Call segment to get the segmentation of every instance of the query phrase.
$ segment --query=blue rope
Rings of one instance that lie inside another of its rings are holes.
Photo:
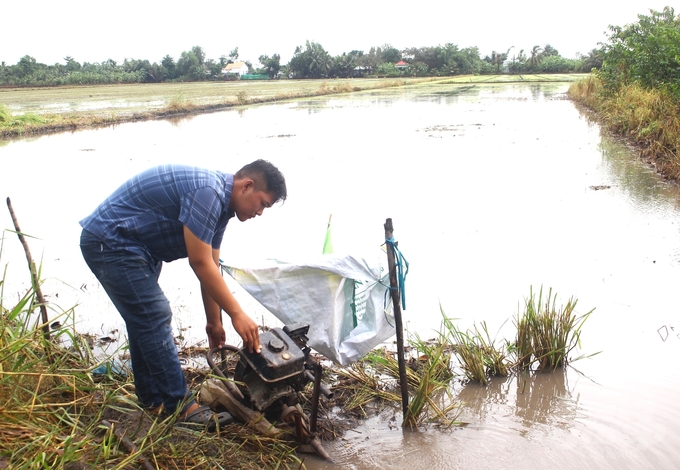
[[[405,279],[408,272],[409,265],[401,252],[398,248],[396,243],[393,237],[385,240],[389,250],[392,248],[395,259],[395,265],[397,272],[398,288],[401,295],[401,304],[404,310],[406,309],[405,294]],[[391,290],[395,289],[390,286]]]

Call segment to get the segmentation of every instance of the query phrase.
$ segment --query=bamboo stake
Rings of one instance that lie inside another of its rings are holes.
[[[404,419],[406,418],[409,404],[408,389],[404,352],[403,333],[399,287],[397,278],[395,257],[394,250],[388,242],[387,249],[388,265],[391,291],[391,295],[393,303],[397,341],[397,350],[399,370],[399,374],[402,396],[402,406]],[[392,219],[389,217],[384,225],[385,233],[385,239],[390,241],[393,237],[393,228]]]
[[[33,288],[35,289],[39,304],[41,313],[43,335],[46,340],[50,340],[49,325],[49,321],[46,306],[46,302],[41,290],[34,261],[33,260],[30,253],[29,247],[20,228],[9,197],[7,197],[6,202],[17,234],[25,252],[32,278]]]

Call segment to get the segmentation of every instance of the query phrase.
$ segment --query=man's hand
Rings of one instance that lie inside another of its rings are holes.
[[[206,326],[206,331],[209,341],[209,345],[210,349],[211,349],[223,346],[225,343],[226,338],[225,331],[223,327],[220,323],[216,324],[208,323]]]
[[[227,286],[219,270],[219,251],[214,249],[208,244],[198,239],[185,225],[184,236],[190,265],[201,283],[201,291],[206,312],[207,325],[206,327],[211,347],[220,345],[225,342],[225,335],[222,327],[216,327],[220,322],[220,308],[226,312],[231,318],[233,326],[244,342],[244,347],[250,351],[259,353],[261,350],[257,325],[251,318],[247,316]]]
[[[261,353],[261,348],[257,324],[249,317],[244,313],[231,315],[232,324],[237,333],[240,335],[243,340],[245,349],[252,353],[252,352]]]

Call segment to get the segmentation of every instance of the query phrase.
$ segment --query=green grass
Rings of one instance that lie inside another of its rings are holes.
[[[9,109],[8,107],[0,103],[0,128],[6,128],[13,129],[34,125],[42,125],[47,122],[47,118],[33,113],[28,113],[15,117]]]

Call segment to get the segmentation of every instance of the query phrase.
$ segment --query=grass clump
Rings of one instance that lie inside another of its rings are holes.
[[[499,344],[490,336],[486,322],[465,331],[457,327],[451,318],[443,317],[444,332],[442,342],[449,341],[467,379],[488,386],[490,376],[507,376],[514,372],[534,368],[541,371],[552,371],[567,364],[570,352],[579,345],[582,326],[594,309],[580,316],[576,314],[577,300],[570,298],[564,306],[556,307],[556,294],[550,289],[544,300],[542,287],[537,299],[531,288],[529,298],[525,300],[525,308],[515,319],[516,334],[514,343],[504,340]]]
[[[236,102],[240,105],[244,105],[249,103],[249,99],[248,94],[246,90],[239,90],[236,94]]]
[[[176,113],[183,112],[187,112],[191,111],[196,108],[195,104],[188,99],[184,93],[181,92],[171,98],[167,104],[165,109],[170,112]]]
[[[24,128],[37,125],[42,125],[47,123],[47,118],[33,113],[27,113],[15,117],[8,107],[0,103],[0,128],[12,128],[20,131]]]
[[[463,331],[454,325],[453,320],[444,316],[443,323],[445,332],[443,335],[446,340],[451,342],[454,351],[467,378],[487,386],[489,376],[507,376],[511,365],[507,355],[508,346],[497,346],[490,336],[485,321],[481,325],[481,329],[475,325],[473,330]]]
[[[449,344],[444,341],[432,344],[423,341],[417,337],[410,344],[419,352],[417,373],[418,378],[404,419],[404,425],[412,428],[426,420],[439,422],[448,425],[454,424],[455,420],[448,417],[451,412],[458,409],[459,403],[454,400],[451,392],[450,383],[454,376],[450,366],[451,360],[451,349]]]
[[[569,298],[566,304],[559,308],[555,305],[557,294],[550,289],[546,298],[544,298],[542,287],[537,298],[531,289],[529,296],[525,301],[525,308],[523,313],[516,318],[517,338],[516,344],[517,364],[522,368],[528,368],[535,364],[540,371],[553,371],[558,368],[567,365],[569,353],[580,343],[580,334],[582,326],[594,309],[578,317],[575,312],[577,300]]]

